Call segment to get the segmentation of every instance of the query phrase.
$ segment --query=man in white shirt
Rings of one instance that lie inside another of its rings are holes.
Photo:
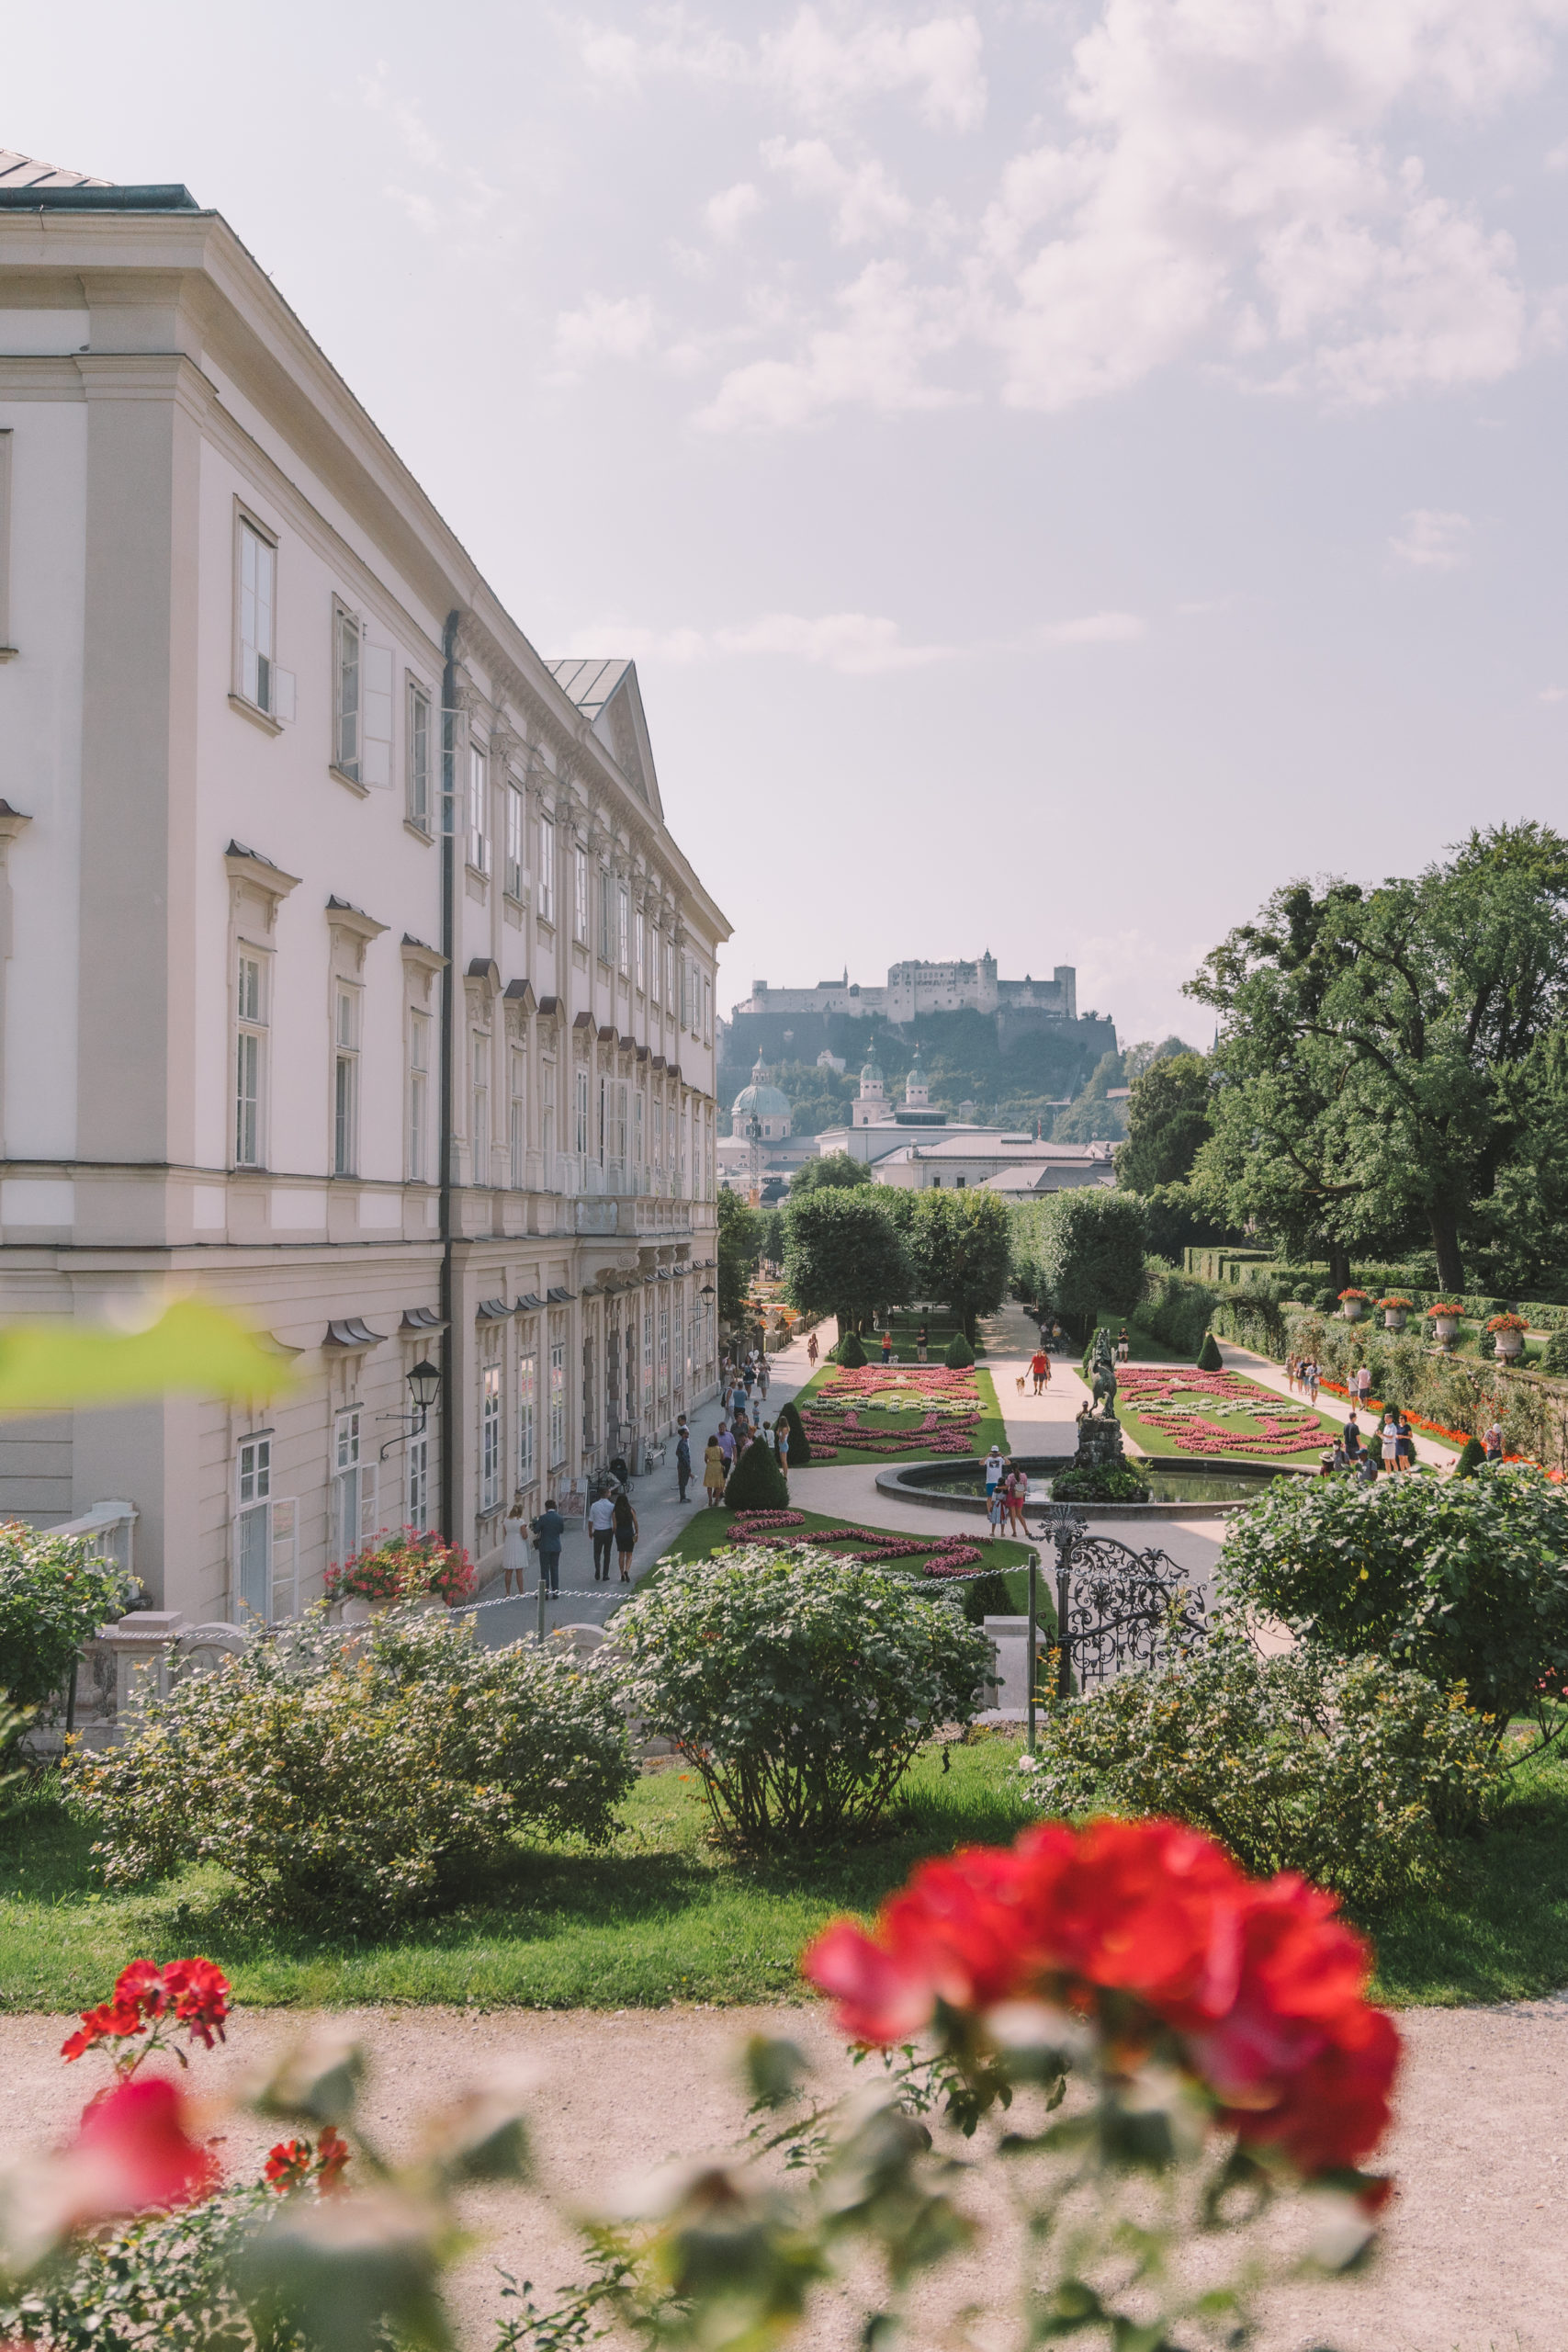
[[[587,1517],[592,1543],[594,1580],[608,1580],[614,1543],[615,1509],[613,1500],[606,1495],[600,1495],[589,1507]]]
[[[985,1485],[987,1500],[991,1497],[1004,1472],[1005,1461],[998,1448],[993,1446],[984,1464]]]

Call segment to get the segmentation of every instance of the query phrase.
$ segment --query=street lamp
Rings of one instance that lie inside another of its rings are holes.
[[[385,1460],[389,1453],[425,1431],[429,1412],[439,1394],[442,1377],[440,1369],[427,1360],[421,1360],[407,1374],[407,1384],[415,1409],[412,1414],[383,1414],[377,1418],[398,1419],[404,1424],[401,1434],[387,1442],[379,1451],[378,1459]]]

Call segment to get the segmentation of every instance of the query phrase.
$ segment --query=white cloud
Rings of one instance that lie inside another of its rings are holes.
[[[913,287],[902,265],[879,261],[870,265],[836,297],[842,324],[811,331],[798,358],[755,360],[729,372],[696,422],[713,431],[800,427],[840,404],[862,405],[886,414],[950,406],[961,396],[923,380],[924,358],[951,346],[960,332],[956,303],[949,294]]]
[[[720,243],[733,243],[745,224],[761,207],[761,198],[756,186],[743,181],[717,193],[708,199],[704,209],[704,217],[710,233]]]
[[[784,176],[796,194],[825,200],[835,208],[835,240],[842,244],[863,242],[906,224],[911,217],[911,206],[881,162],[872,157],[852,166],[841,164],[823,139],[794,141],[776,137],[763,142],[761,153],[770,168]]]
[[[1422,508],[1409,511],[1404,518],[1404,537],[1391,537],[1389,544],[1394,555],[1416,569],[1448,571],[1462,567],[1469,560],[1468,537],[1471,526],[1468,517],[1459,513]]]
[[[1550,686],[1539,692],[1538,700],[1543,704],[1550,705],[1568,699],[1568,690],[1561,686]]]
[[[859,101],[887,96],[908,96],[921,119],[938,130],[973,130],[984,118],[987,91],[982,67],[983,35],[971,11],[937,15],[911,26],[885,11],[846,29],[829,22],[817,6],[804,6],[777,31],[764,31],[754,44],[744,43],[676,7],[665,10],[650,20],[657,28],[643,37],[600,26],[584,26],[578,33],[578,53],[591,79],[603,89],[634,92],[656,75],[756,86],[774,94],[813,121],[830,116]]]
[[[589,658],[608,654],[682,664],[724,657],[773,656],[791,658],[849,675],[868,676],[924,667],[954,658],[964,650],[949,644],[906,644],[894,619],[858,612],[841,612],[813,617],[778,612],[706,633],[687,627],[661,631],[615,622],[594,625],[570,632],[566,653]]]
[[[417,107],[392,89],[389,63],[383,59],[361,87],[365,108],[387,119],[406,156],[423,175],[416,187],[392,180],[381,190],[423,233],[433,236],[446,232],[471,232],[487,224],[502,194],[470,164],[452,165],[440,141],[427,128]]]
[[[629,297],[615,300],[591,293],[579,309],[558,314],[555,331],[556,381],[574,381],[586,364],[601,358],[631,359],[649,350],[655,338],[652,307],[647,297]]]
[[[1147,626],[1140,616],[1111,609],[1062,622],[1043,625],[1039,632],[1041,640],[1047,645],[1057,646],[1132,642],[1145,637]]]

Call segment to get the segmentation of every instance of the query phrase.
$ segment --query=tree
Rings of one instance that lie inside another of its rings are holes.
[[[1127,1136],[1113,1156],[1119,1184],[1145,1196],[1157,1187],[1183,1182],[1190,1176],[1197,1153],[1212,1131],[1209,1112],[1210,1074],[1204,1057],[1191,1051],[1152,1060],[1133,1081],[1127,1109]]]
[[[1055,1311],[1071,1320],[1085,1336],[1100,1312],[1122,1317],[1132,1313],[1143,1292],[1145,1227],[1142,1206],[1135,1195],[1094,1185],[1053,1193],[1042,1203],[1027,1203],[1014,1214],[1032,1229],[1028,1242]]]
[[[758,1436],[748,1444],[730,1472],[724,1491],[724,1506],[735,1510],[785,1509],[789,1500],[786,1477],[777,1463],[772,1444]]]
[[[717,1312],[720,1320],[732,1326],[740,1320],[750,1279],[761,1251],[764,1220],[734,1193],[721,1188],[717,1197]]]
[[[1082,1143],[1098,1140],[1114,1140],[1125,1133],[1122,1105],[1108,1101],[1109,1088],[1122,1084],[1122,1056],[1111,1049],[1100,1057],[1084,1087],[1069,1107],[1057,1115],[1053,1131],[1055,1140]]]
[[[913,1205],[908,1236],[917,1294],[948,1305],[971,1343],[975,1341],[976,1317],[999,1306],[1006,1295],[1011,1262],[1011,1225],[1007,1206],[998,1195],[980,1190],[949,1190],[931,1187],[908,1195]]]
[[[792,1178],[790,1198],[794,1200],[818,1189],[855,1188],[871,1184],[874,1181],[870,1167],[855,1159],[844,1150],[807,1161]]]
[[[807,1313],[837,1316],[841,1335],[855,1329],[881,1306],[905,1304],[912,1295],[913,1280],[908,1250],[873,1188],[829,1186],[791,1204],[785,1216],[785,1285],[791,1303]]]
[[[1568,1009],[1568,840],[1532,821],[1473,833],[1446,862],[1371,889],[1337,880],[1315,893],[1303,882],[1275,893],[1257,922],[1234,931],[1208,957],[1188,991],[1220,1012],[1213,1138],[1200,1151],[1195,1172],[1237,1221],[1254,1218],[1294,1250],[1316,1239],[1328,1247],[1332,1283],[1348,1275],[1349,1246],[1426,1229],[1442,1288],[1463,1288],[1465,1241],[1482,1231],[1500,1182],[1529,1142],[1530,1091]]]

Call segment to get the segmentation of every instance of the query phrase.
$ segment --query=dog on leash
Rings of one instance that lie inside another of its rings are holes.
[[[1025,1375],[1021,1374],[1018,1376],[1016,1384],[1017,1391],[1021,1396],[1024,1393],[1025,1385]]]

